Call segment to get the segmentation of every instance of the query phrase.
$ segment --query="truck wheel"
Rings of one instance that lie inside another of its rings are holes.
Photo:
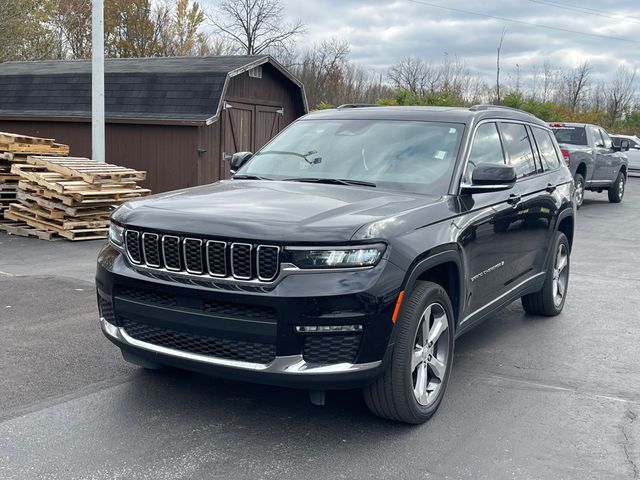
[[[608,198],[611,203],[621,203],[625,191],[626,177],[623,172],[619,172],[615,182],[608,190]]]
[[[371,412],[378,416],[388,419],[411,424],[419,424],[424,422],[434,414],[442,401],[451,371],[454,346],[454,316],[450,300],[445,290],[436,283],[420,281],[402,307],[396,326],[398,330],[390,362],[384,372],[375,382],[364,389],[364,399]]]
[[[585,187],[585,182],[584,178],[581,173],[576,173],[575,178],[574,176],[574,181],[576,192],[575,191],[577,208],[580,208],[582,204],[584,199]]]
[[[554,254],[547,271],[545,282],[542,288],[537,292],[522,297],[522,306],[526,312],[533,315],[550,316],[557,316],[563,309],[567,294],[570,268],[570,247],[566,236],[561,232],[557,232],[553,248]]]

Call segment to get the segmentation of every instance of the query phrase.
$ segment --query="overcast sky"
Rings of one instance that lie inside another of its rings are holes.
[[[523,77],[530,73],[533,65],[542,65],[545,60],[558,67],[571,67],[585,59],[593,64],[594,74],[604,77],[622,62],[633,68],[640,64],[640,2],[636,0],[454,0],[427,0],[431,4],[563,29],[631,40],[625,41],[552,30],[458,12],[406,0],[283,0],[291,19],[300,19],[306,23],[308,32],[299,43],[308,43],[335,36],[348,40],[351,45],[351,58],[365,66],[383,72],[402,55],[416,55],[434,61],[440,61],[445,54],[456,55],[464,59],[472,71],[485,76],[489,81],[495,74],[496,50],[503,27],[507,28],[503,49],[503,66],[506,78],[519,64]]]

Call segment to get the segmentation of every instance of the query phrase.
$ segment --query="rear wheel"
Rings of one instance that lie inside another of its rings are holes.
[[[547,316],[554,316],[559,314],[563,309],[567,294],[570,268],[570,247],[566,236],[561,232],[557,232],[554,244],[554,256],[551,261],[548,269],[545,282],[542,288],[537,292],[522,297],[521,301],[524,309],[528,314]]]
[[[608,190],[608,198],[611,203],[621,203],[625,191],[626,177],[623,172],[619,172],[615,182]]]
[[[576,173],[575,178],[574,176],[575,191],[577,208],[580,208],[582,204],[584,199],[585,187],[585,182],[584,178],[581,173]]]
[[[437,284],[430,282],[419,282],[404,306],[396,327],[398,331],[391,360],[385,371],[375,382],[364,389],[364,396],[366,404],[375,415],[397,421],[414,424],[423,423],[435,413],[441,403],[448,381],[452,365],[454,342],[453,321],[453,312],[450,300],[445,290]]]

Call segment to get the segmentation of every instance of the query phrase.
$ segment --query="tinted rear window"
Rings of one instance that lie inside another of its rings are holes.
[[[570,144],[577,145],[587,145],[587,139],[586,132],[584,127],[572,127],[568,126],[566,127],[560,127],[552,129],[555,136],[559,144],[560,143]]]

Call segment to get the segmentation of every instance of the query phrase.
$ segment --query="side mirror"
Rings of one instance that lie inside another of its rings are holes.
[[[627,151],[630,149],[630,144],[629,140],[623,139],[620,143],[621,150],[622,152]]]
[[[223,157],[225,161],[229,161],[230,165],[230,172],[233,174],[238,170],[246,163],[247,163],[254,154],[251,152],[238,152],[230,156],[226,155]]]
[[[517,176],[514,166],[497,164],[479,163],[473,171],[472,176],[472,181],[471,185],[463,184],[461,192],[465,194],[469,194],[487,192],[496,192],[510,189],[515,185]]]

